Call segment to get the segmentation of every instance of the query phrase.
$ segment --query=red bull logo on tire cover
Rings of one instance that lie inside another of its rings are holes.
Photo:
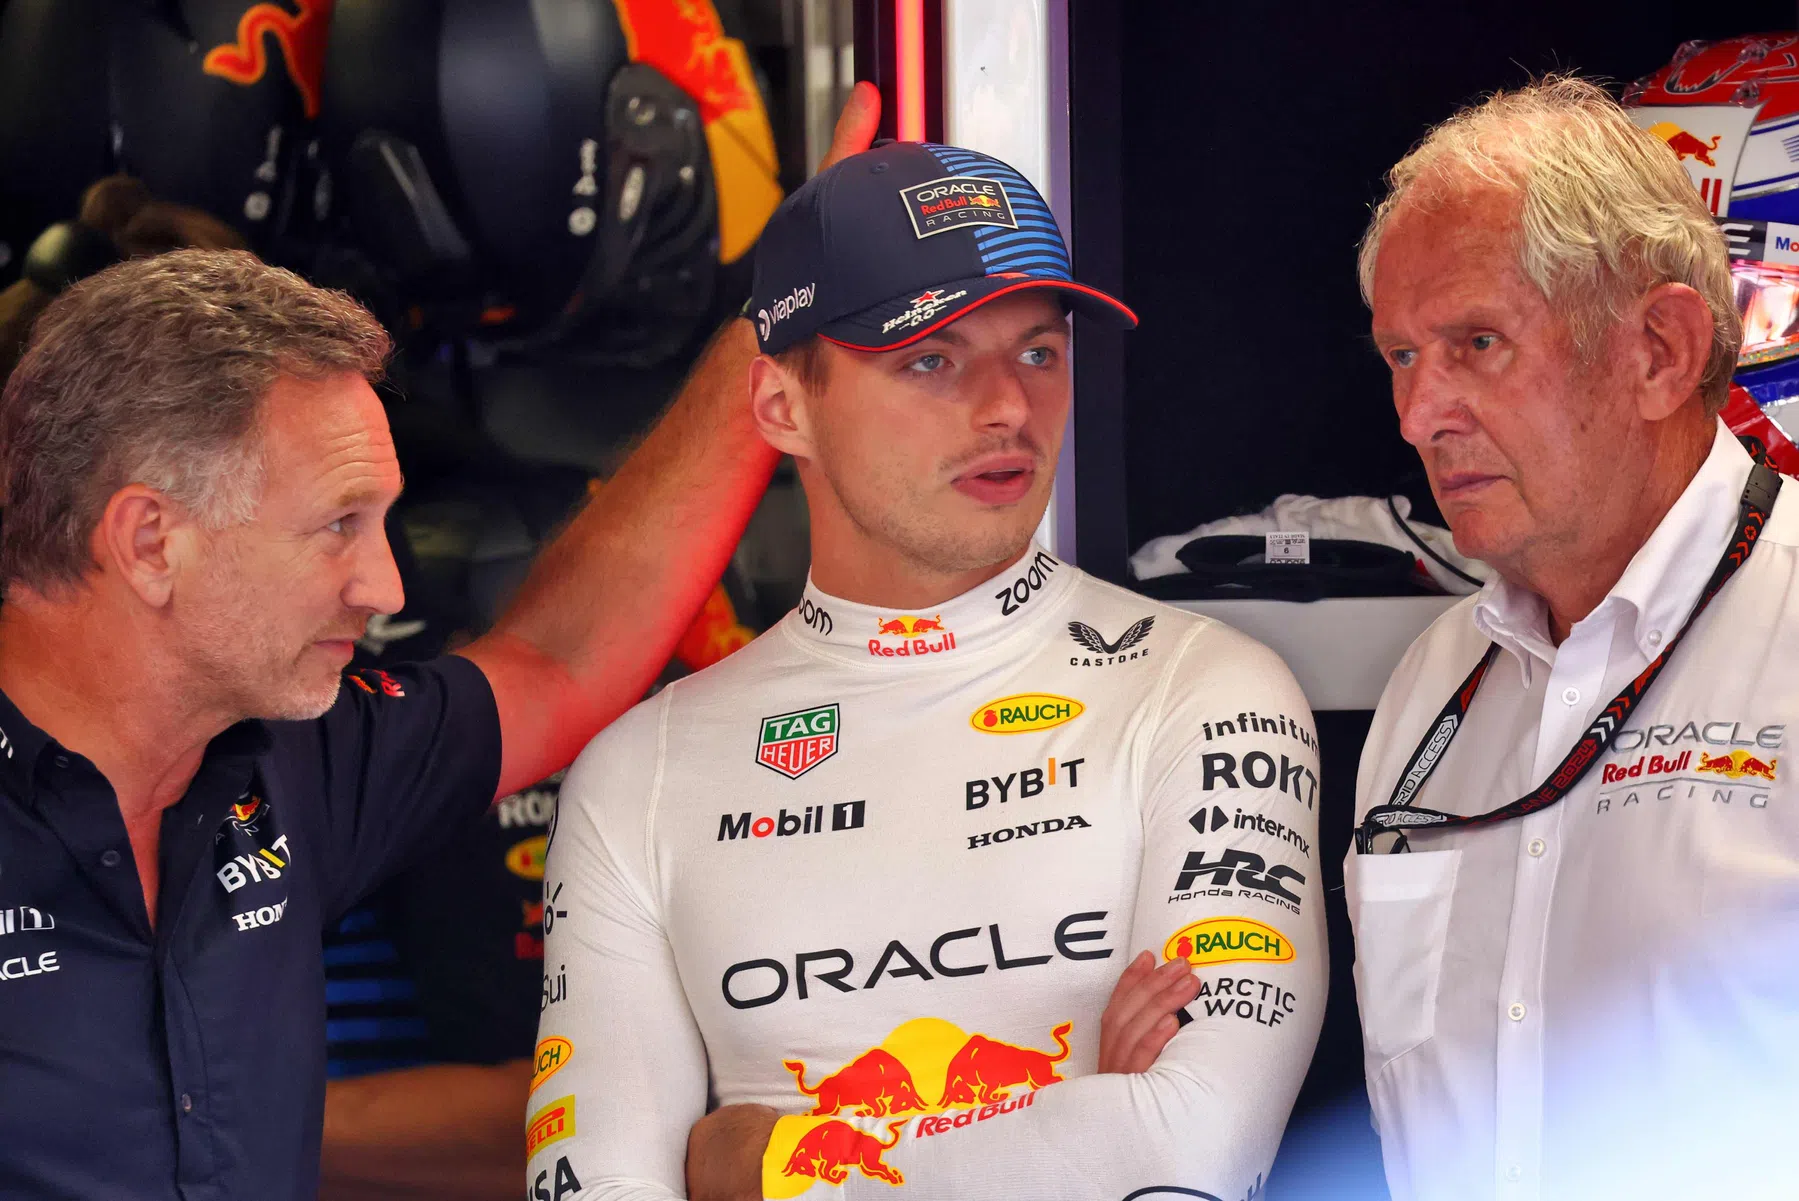
[[[1050,1049],[1012,1043],[966,1031],[940,1018],[918,1018],[896,1027],[883,1042],[853,1057],[834,1070],[816,1077],[804,1059],[784,1060],[800,1094],[812,1103],[810,1111],[780,1119],[764,1157],[763,1192],[772,1201],[801,1195],[817,1181],[841,1185],[852,1172],[896,1186],[904,1184],[904,1144],[1007,1115],[1032,1105],[1037,1090],[1065,1079],[1057,1067],[1069,1056],[1072,1022],[1062,1022],[1049,1031]]]

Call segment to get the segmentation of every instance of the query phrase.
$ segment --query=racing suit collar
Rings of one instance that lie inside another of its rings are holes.
[[[987,648],[1057,607],[1074,582],[1076,571],[1033,543],[1022,558],[963,594],[923,612],[858,604],[822,592],[809,578],[801,602],[782,623],[791,635],[814,650],[846,661],[903,670],[907,665],[950,661]]]

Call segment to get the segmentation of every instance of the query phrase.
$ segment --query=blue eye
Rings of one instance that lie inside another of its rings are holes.
[[[1499,339],[1498,335],[1489,333],[1474,335],[1471,339],[1471,344],[1476,351],[1484,351],[1490,349],[1496,345]]]
[[[351,518],[346,516],[329,522],[324,528],[333,534],[342,535],[347,534]]]
[[[944,355],[934,353],[930,353],[921,356],[907,365],[907,370],[923,374],[933,373],[941,369],[948,362]]]
[[[1020,359],[1030,365],[1036,367],[1048,366],[1052,360],[1053,354],[1050,348],[1040,346],[1031,348],[1021,354]]]
[[[1395,349],[1389,352],[1390,359],[1395,366],[1402,368],[1410,367],[1416,361],[1417,351],[1412,349]]]

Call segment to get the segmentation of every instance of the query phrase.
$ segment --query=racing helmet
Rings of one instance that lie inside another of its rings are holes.
[[[1635,124],[1662,139],[1681,162],[1725,235],[1744,336],[1724,418],[1733,431],[1760,437],[1781,470],[1799,474],[1799,452],[1791,441],[1799,431],[1799,33],[1772,33],[1682,44],[1669,64],[1625,89],[1622,101]]]
[[[712,0],[337,0],[325,73],[322,142],[349,232],[415,325],[453,336],[475,333],[503,347],[538,349],[575,343],[615,362],[645,367],[666,360],[687,344],[714,306],[721,270],[741,261],[781,197],[771,130],[744,45],[727,33]]]
[[[141,180],[156,198],[197,208],[232,225],[264,259],[288,259],[284,242],[300,217],[310,220],[314,197],[301,181],[309,158],[330,0],[7,0],[0,16],[0,239],[16,253],[48,225],[75,217],[83,190],[103,177],[122,172]]]

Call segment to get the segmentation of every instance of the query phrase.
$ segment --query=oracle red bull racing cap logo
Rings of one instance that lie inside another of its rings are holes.
[[[1005,188],[998,180],[969,175],[940,178],[902,189],[900,193],[912,222],[916,237],[920,239],[966,226],[981,225],[1018,229],[1018,224]]]
[[[1015,1044],[964,1030],[940,1018],[918,1018],[896,1027],[881,1043],[852,1057],[836,1070],[810,1083],[805,1060],[784,1060],[800,1094],[813,1104],[809,1112],[780,1118],[764,1156],[763,1189],[765,1198],[782,1199],[801,1195],[816,1181],[841,1185],[852,1172],[896,1186],[904,1184],[903,1166],[887,1163],[887,1155],[903,1144],[990,1120],[1031,1106],[1037,1090],[1064,1080],[1058,1066],[1069,1057],[1072,1022],[1061,1022],[1048,1033],[1054,1049]]]
[[[840,730],[840,710],[837,702],[826,705],[763,718],[757,748],[756,762],[790,779],[797,779],[837,753]]]

